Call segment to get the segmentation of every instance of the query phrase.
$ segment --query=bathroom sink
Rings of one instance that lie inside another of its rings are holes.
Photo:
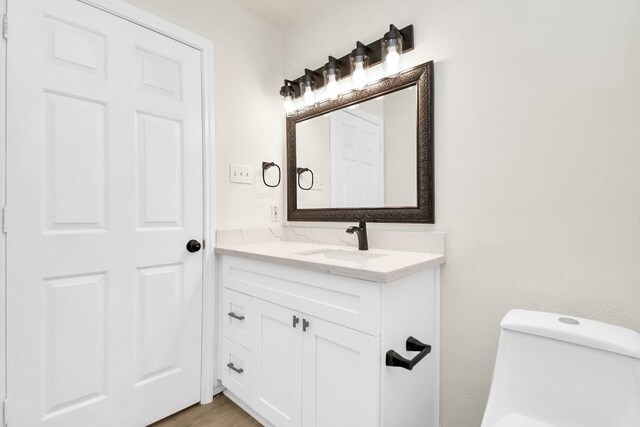
[[[366,261],[387,256],[386,254],[372,253],[364,251],[351,251],[336,249],[319,249],[315,250],[299,252],[294,254],[311,257],[316,259],[335,260],[341,261],[360,262]]]

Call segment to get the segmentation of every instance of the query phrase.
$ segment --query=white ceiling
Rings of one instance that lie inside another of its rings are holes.
[[[283,29],[292,22],[311,13],[315,10],[322,6],[321,2],[306,0],[234,0],[255,14],[263,18],[277,27]]]

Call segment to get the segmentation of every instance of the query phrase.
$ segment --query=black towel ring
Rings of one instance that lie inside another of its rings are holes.
[[[281,181],[281,169],[276,163],[272,162],[262,162],[262,175],[263,183],[268,187],[273,188],[278,187]],[[271,185],[266,182],[265,175],[265,171],[274,166],[275,166],[278,170],[278,180],[276,184],[275,185]]]
[[[312,170],[308,168],[297,168],[297,175],[298,175],[297,179],[298,185],[302,190],[307,191],[312,189],[314,184],[314,175]],[[300,177],[304,172],[308,172],[311,173],[311,183],[309,187],[307,188],[303,187],[300,183]]]

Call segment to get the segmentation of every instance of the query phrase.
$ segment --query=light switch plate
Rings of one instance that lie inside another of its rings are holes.
[[[243,165],[238,165],[230,164],[229,171],[229,176],[230,182],[235,183],[247,184],[251,184],[250,167]]]
[[[280,219],[280,212],[279,207],[274,205],[275,206],[271,206],[271,221],[274,222],[278,222]]]

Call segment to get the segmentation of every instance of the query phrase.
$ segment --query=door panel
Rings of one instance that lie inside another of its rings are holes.
[[[189,253],[184,245],[191,239],[203,239],[201,70],[199,51],[75,0],[9,0],[9,13],[13,27],[8,47],[8,126],[7,205],[14,216],[7,237],[7,330],[8,398],[11,402],[12,426],[135,426],[146,425],[200,400],[202,288],[202,253]]]
[[[107,164],[106,106],[103,102],[79,98],[72,95],[44,92],[44,172],[46,181],[45,194],[45,232],[61,233],[106,230],[107,184],[106,180]]]
[[[378,425],[379,413],[371,408],[379,408],[379,394],[380,350],[379,337],[371,336],[330,322],[310,317],[308,330],[303,334],[303,426],[308,427],[365,427]]]
[[[137,181],[139,185],[139,224],[141,228],[172,227],[181,227],[183,220],[183,192],[184,186],[182,166],[184,145],[183,140],[182,122],[137,111],[136,122],[138,130],[138,174]]]
[[[105,399],[105,388],[106,360],[105,355],[106,303],[107,273],[54,278],[45,280],[45,309],[46,337],[43,357],[45,366],[44,388],[46,411],[45,418],[56,416],[59,412],[72,410]]]
[[[289,309],[261,300],[255,299],[253,303],[253,310],[257,318],[257,324],[255,330],[253,361],[254,365],[253,373],[252,402],[254,409],[272,423],[280,427],[294,427],[300,425],[301,399],[301,326],[301,315]],[[298,324],[294,327],[292,322],[295,315],[299,320]]]
[[[177,353],[178,353],[177,326],[180,320],[180,310],[183,295],[182,264],[168,265],[138,268],[137,299],[137,351],[138,359],[137,363],[138,379],[137,386],[154,381],[179,369]]]
[[[384,207],[384,136],[382,119],[373,115],[354,111],[338,111],[331,114],[330,120],[331,136],[331,187],[332,207]]]
[[[181,66],[180,62],[165,57],[159,53],[146,50],[142,48],[138,47],[137,51],[139,59],[138,71],[139,87],[146,90],[153,91],[159,94],[179,99],[182,97],[182,91]]]
[[[51,63],[78,71],[104,77],[106,73],[106,45],[107,39],[105,35],[88,28],[81,24],[71,23],[52,16],[45,16],[45,23],[47,60]]]

